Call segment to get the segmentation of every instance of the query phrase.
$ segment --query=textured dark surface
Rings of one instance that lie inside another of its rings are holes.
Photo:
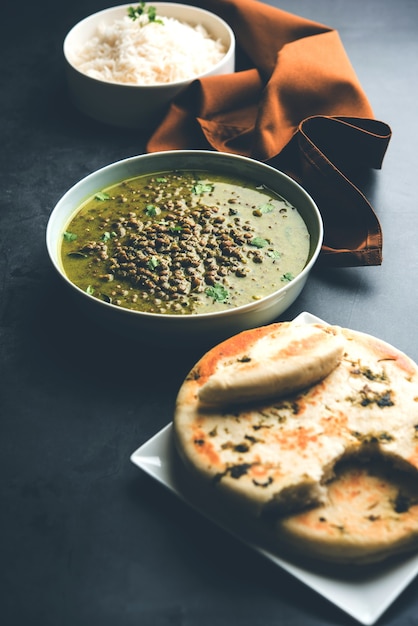
[[[79,179],[102,165],[144,151],[144,136],[106,128],[82,118],[67,100],[61,44],[68,29],[80,19],[113,3],[96,0],[63,2],[41,0],[27,5],[12,3],[2,10],[2,35],[0,39],[0,364],[0,484],[0,623],[6,626],[229,626],[234,623],[243,626],[310,626],[354,623],[348,616],[178,502],[129,463],[129,455],[170,420],[177,388],[198,354],[150,350],[97,329],[79,315],[50,267],[45,246],[45,230],[50,211],[63,193]],[[305,309],[335,324],[370,332],[401,348],[417,361],[418,280],[417,139],[418,3],[414,0],[282,0],[269,3],[337,29],[378,118],[392,125],[393,137],[381,171],[371,174],[365,190],[380,219],[385,237],[383,266],[315,272],[296,304],[282,318],[288,320]],[[380,624],[399,626],[418,624],[418,581],[414,581],[382,618]]]

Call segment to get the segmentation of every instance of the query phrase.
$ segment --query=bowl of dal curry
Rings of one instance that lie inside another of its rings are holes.
[[[47,248],[52,264],[78,303],[99,322],[139,340],[173,343],[195,342],[214,343],[243,330],[272,322],[292,304],[299,295],[320,252],[323,236],[323,226],[319,210],[307,192],[290,177],[268,165],[243,156],[212,151],[179,150],[140,155],[110,164],[90,174],[68,190],[53,209],[48,222],[46,236]]]

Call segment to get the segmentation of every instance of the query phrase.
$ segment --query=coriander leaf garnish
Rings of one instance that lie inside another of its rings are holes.
[[[192,192],[197,195],[202,195],[202,194],[207,192],[208,193],[212,192],[214,188],[214,184],[204,183],[196,183],[192,188]]]
[[[160,208],[153,205],[148,205],[145,209],[145,214],[148,216],[153,217],[158,215],[161,213],[161,209]]]
[[[277,260],[281,258],[281,254],[279,251],[275,250],[269,250],[267,253],[267,255],[271,258],[275,260]]]
[[[156,269],[160,263],[157,257],[153,256],[154,257],[151,257],[147,263],[149,269],[152,271]]]
[[[112,237],[116,237],[117,236],[116,232],[113,231],[111,232],[106,231],[102,236],[101,239],[104,243],[105,242],[109,241]]]
[[[63,234],[63,236],[64,240],[68,242],[75,241],[77,238],[77,234],[67,231],[66,230]]]
[[[148,18],[148,22],[142,23],[140,25],[141,27],[149,23],[154,23],[163,24],[163,20],[157,17],[157,12],[156,7],[150,6],[146,8],[146,2],[141,1],[137,7],[128,6],[127,13],[129,18],[135,21],[144,15]]]
[[[105,192],[97,192],[94,197],[96,200],[103,201],[108,200],[110,199],[110,195]]]
[[[284,282],[289,282],[293,280],[294,279],[294,275],[290,272],[286,272],[288,273],[283,274],[281,278],[281,281]]]
[[[274,205],[269,202],[259,206],[258,209],[262,214],[274,212]]]
[[[156,181],[160,183],[164,183],[168,182],[168,179],[165,177],[158,177],[157,176]]]
[[[205,294],[211,298],[215,301],[220,302],[224,302],[228,299],[229,295],[227,289],[223,285],[219,284],[214,285],[209,287],[205,290]]]
[[[128,16],[129,17],[134,21],[141,15],[143,14],[146,2],[142,1],[136,8],[129,6],[127,10]]]
[[[251,245],[258,248],[262,248],[268,245],[269,243],[269,241],[261,237],[255,237],[250,241],[250,245]]]
[[[89,295],[93,295],[95,291],[93,287],[91,285],[88,285],[87,289],[86,287],[86,293]]]
[[[153,22],[161,24],[163,24],[162,20],[158,18],[157,19],[157,15],[156,8],[152,6],[150,8],[149,6],[147,13],[149,22]]]

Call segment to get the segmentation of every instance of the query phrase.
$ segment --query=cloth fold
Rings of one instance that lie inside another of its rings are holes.
[[[175,99],[164,118],[148,140],[147,152],[182,149],[210,149],[244,155],[271,164],[293,177],[314,197],[323,218],[325,235],[320,261],[329,266],[379,265],[382,261],[382,235],[380,223],[370,203],[353,181],[353,176],[361,169],[380,169],[391,137],[391,129],[386,123],[374,119],[372,108],[346,53],[337,30],[300,17],[255,0],[200,0],[200,6],[219,15],[229,23],[235,34],[237,42],[237,62],[244,58],[245,62],[234,74],[197,79]]]

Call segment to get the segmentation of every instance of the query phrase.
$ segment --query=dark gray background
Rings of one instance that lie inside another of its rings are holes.
[[[6,626],[232,626],[306,626],[352,624],[352,620],[322,598],[191,511],[134,467],[129,460],[130,453],[170,421],[177,388],[198,354],[179,351],[152,351],[94,327],[79,315],[50,266],[45,249],[45,229],[50,212],[63,193],[84,175],[109,162],[143,152],[144,138],[133,132],[113,130],[86,120],[68,103],[61,46],[66,32],[80,19],[113,3],[102,0],[40,1],[33,3],[10,3],[2,9],[0,47],[0,394],[0,573],[0,622]],[[380,219],[385,237],[383,266],[316,271],[294,306],[281,319],[290,319],[305,309],[335,324],[370,332],[401,348],[418,361],[416,282],[418,277],[417,144],[418,3],[414,0],[283,0],[269,3],[336,28],[378,118],[392,125],[393,137],[381,171],[372,173],[365,190]],[[418,581],[414,581],[383,617],[380,624],[402,626],[418,624]]]

